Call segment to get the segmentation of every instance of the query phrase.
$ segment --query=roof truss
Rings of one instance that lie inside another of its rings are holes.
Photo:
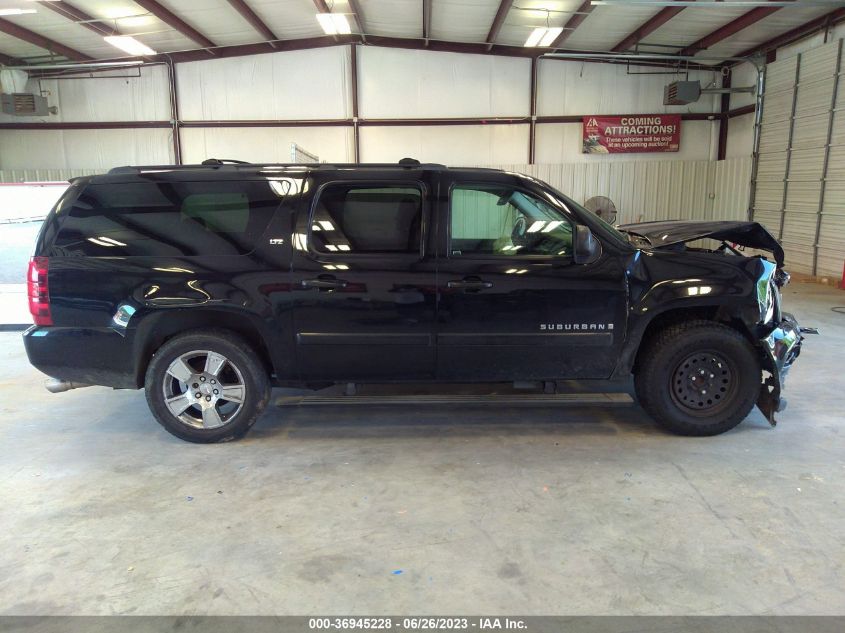
[[[212,48],[217,45],[208,38],[175,14],[155,0],[134,0],[135,3],[139,5],[160,20],[186,37],[192,40],[204,48]]]
[[[486,39],[487,47],[488,52],[492,48],[510,10],[513,4],[513,0],[502,0],[499,5],[498,9],[491,26],[490,30]]]
[[[615,46],[610,52],[624,52],[630,50],[659,27],[663,25],[674,17],[679,13],[684,10],[684,7],[667,7],[662,9]]]
[[[578,8],[573,16],[564,24],[564,29],[552,44],[551,48],[559,48],[583,22],[589,15],[595,7],[591,4],[591,0],[585,0]]]
[[[832,26],[840,22],[845,21],[845,9],[837,9],[826,14],[792,29],[773,38],[765,42],[750,48],[738,54],[737,57],[750,57],[759,54],[767,53],[818,31]]]
[[[681,49],[678,53],[679,56],[693,55],[714,45],[769,16],[780,9],[780,7],[758,7],[747,12],[721,27],[717,29],[695,42]]]
[[[81,26],[90,30],[101,36],[109,36],[119,34],[116,28],[105,21],[100,21],[74,6],[66,2],[59,0],[52,1],[38,1],[39,4],[61,15],[71,21],[77,23]]]
[[[267,25],[254,11],[245,0],[228,0],[229,3],[244,19],[247,22],[267,41],[277,40],[279,39]]]
[[[19,39],[74,61],[92,61],[93,58],[81,52],[11,22],[0,17],[0,31]]]

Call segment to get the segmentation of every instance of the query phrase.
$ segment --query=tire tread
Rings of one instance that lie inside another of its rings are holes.
[[[242,438],[254,425],[269,403],[271,389],[266,369],[257,354],[248,342],[232,331],[223,329],[204,329],[200,331],[188,331],[170,339],[155,351],[149,362],[145,378],[145,392],[148,405],[155,418],[167,431],[183,440],[198,443],[208,443],[225,442]],[[183,346],[198,349],[213,348],[214,344],[222,341],[226,345],[234,347],[239,355],[243,355],[244,367],[239,367],[245,379],[253,382],[252,387],[260,394],[260,398],[241,411],[235,423],[211,430],[193,429],[174,419],[161,400],[157,400],[159,377],[169,353],[174,349]]]
[[[724,324],[703,319],[677,322],[666,326],[643,342],[643,359],[635,376],[635,392],[641,405],[660,426],[674,433],[691,436],[713,436],[727,431],[738,425],[750,413],[757,399],[759,389],[746,387],[741,383],[735,405],[716,421],[707,423],[706,419],[695,419],[690,416],[685,416],[675,407],[674,413],[668,403],[671,399],[666,384],[666,364],[675,349],[681,347],[695,335],[708,335],[715,339],[721,339],[729,345],[734,345],[748,355],[745,359],[740,358],[737,362],[755,362],[759,371],[759,363],[751,345],[740,332]],[[736,376],[741,381],[743,376]]]

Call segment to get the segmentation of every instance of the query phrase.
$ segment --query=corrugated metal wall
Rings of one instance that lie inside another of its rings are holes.
[[[0,170],[0,183],[16,183],[31,182],[35,183],[52,182],[62,182],[74,177],[103,173],[103,170],[79,169],[14,169],[10,170]]]
[[[526,174],[544,180],[578,202],[583,203],[590,197],[601,195],[611,198],[619,210],[619,223],[668,219],[746,219],[752,158],[736,158],[723,161],[647,161],[579,163],[550,165],[502,164],[493,167]],[[0,170],[0,182],[53,182],[64,181],[72,177],[99,173],[91,170],[55,170]],[[845,200],[845,186],[841,186],[841,191]],[[845,142],[845,120],[842,138]],[[839,205],[845,210],[845,202]]]
[[[752,160],[748,157],[717,161],[679,161],[675,162],[641,161],[606,163],[581,163],[550,165],[496,165],[495,167],[525,174],[544,180],[582,205],[588,198],[598,195],[607,196],[617,205],[619,223],[671,219],[685,219],[704,220],[708,219],[745,220],[747,215]]]
[[[580,203],[596,195],[607,196],[615,202],[619,211],[619,222],[633,222],[666,219],[745,219],[748,200],[751,165],[751,158],[736,158],[723,161],[640,161],[605,163],[581,163],[546,165],[511,164],[485,165],[529,175],[547,182]],[[63,181],[73,177],[100,173],[95,170],[53,170],[0,170],[0,182],[28,182]]]
[[[361,126],[359,142],[360,160],[367,162],[394,162],[406,156],[454,165],[482,163],[528,163],[532,62],[525,58],[358,46],[358,119],[405,118],[524,118],[524,124]],[[330,162],[355,161],[355,144],[349,119],[352,115],[351,48],[347,45],[324,48],[215,59],[177,64],[175,73],[182,122],[328,119],[337,125],[288,127],[182,127],[181,136],[182,159],[189,162],[217,156],[265,163],[284,159],[292,142]],[[159,121],[161,128],[81,130],[0,130],[0,169],[57,168],[105,169],[127,164],[166,164],[174,162],[168,77],[163,66],[146,66],[130,72],[120,71],[106,77],[29,81],[28,90],[44,90],[50,105],[58,106],[58,114],[46,118],[52,122]],[[718,110],[718,98],[712,94],[685,106],[663,106],[663,85],[681,76],[707,85],[719,79],[718,72],[690,70],[676,76],[642,74],[622,65],[541,59],[537,71],[537,115],[546,116],[597,114],[712,113]],[[582,154],[581,124],[576,123],[544,123],[537,126],[534,163],[594,162],[597,157]],[[650,154],[648,161],[702,160],[715,158],[716,121],[684,120],[679,153]],[[628,161],[625,155],[606,155],[603,162]],[[19,118],[0,113],[0,122],[20,122]]]
[[[841,273],[845,254],[845,134],[845,121],[838,109],[845,101],[845,87],[839,86],[841,74],[842,40],[837,40],[771,64],[767,67],[760,141],[760,155],[754,194],[753,218],[770,227],[783,244],[790,270],[818,275],[837,275]]]

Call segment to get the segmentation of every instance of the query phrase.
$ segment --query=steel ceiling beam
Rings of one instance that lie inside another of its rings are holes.
[[[737,55],[739,57],[751,57],[755,55],[764,54],[791,43],[797,40],[834,25],[845,20],[845,8],[835,10],[792,29],[767,41],[750,48]]]
[[[754,24],[780,10],[780,7],[759,7],[747,12],[735,19],[705,36],[697,41],[685,47],[678,52],[678,55],[694,55],[698,52],[704,50]]]
[[[686,7],[667,7],[662,9],[610,50],[613,52],[624,52],[632,48],[658,28],[662,26],[681,12]]]
[[[0,17],[0,31],[26,42],[67,58],[76,61],[91,61],[93,58],[81,52],[11,22]]]
[[[486,39],[487,47],[488,52],[494,45],[497,37],[513,4],[513,0],[502,0],[499,5],[498,9],[491,26],[490,30]]]
[[[38,1],[39,4],[86,28],[101,36],[119,35],[118,30],[112,25],[105,21],[101,21],[89,15],[83,11],[68,3],[60,0],[55,1]]]
[[[595,7],[591,4],[591,0],[587,0],[578,7],[575,13],[566,23],[562,32],[551,45],[552,49],[560,48],[561,46],[581,24],[585,20]]]
[[[248,23],[267,41],[275,40],[279,39],[267,25],[254,11],[245,0],[228,0],[229,3],[244,19]]]
[[[362,44],[361,38],[356,35],[343,35],[336,37],[324,35],[317,37],[238,45],[220,46],[211,51],[204,49],[199,49],[169,53],[150,58],[155,61],[164,62],[168,59],[178,63],[210,59],[212,55],[217,58],[235,57],[283,51],[302,50],[332,46],[340,44]],[[370,35],[366,43],[372,46],[414,50],[429,50],[447,52],[528,58],[536,56],[545,49],[529,48],[521,46],[495,45],[488,52],[486,43],[449,42],[431,39],[427,47],[424,40]],[[602,59],[593,52],[583,51],[559,51],[568,54],[583,54],[587,62],[618,63],[665,68],[678,68],[678,61],[668,56],[655,56],[648,58]],[[684,62],[684,68],[703,70],[713,70],[719,66],[709,66],[689,60]]]
[[[17,66],[25,63],[21,60],[5,54],[0,52],[0,65],[7,66]]]
[[[364,15],[358,0],[347,0],[350,8],[354,16],[357,23],[359,30],[359,32],[364,38],[366,33],[364,19]]]
[[[319,13],[331,13],[331,9],[325,0],[313,0],[314,3]],[[334,41],[338,41],[339,38],[336,34],[331,36]]]
[[[161,21],[188,38],[205,48],[211,48],[216,47],[215,43],[168,9],[155,0],[132,0],[137,4],[143,8]]]

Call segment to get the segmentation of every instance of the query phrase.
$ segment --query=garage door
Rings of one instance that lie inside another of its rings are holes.
[[[843,42],[838,40],[806,52],[768,65],[760,135],[760,149],[752,217],[765,225],[780,238],[785,248],[789,270],[821,275],[841,273],[845,253],[845,124],[845,90],[838,90]]]

